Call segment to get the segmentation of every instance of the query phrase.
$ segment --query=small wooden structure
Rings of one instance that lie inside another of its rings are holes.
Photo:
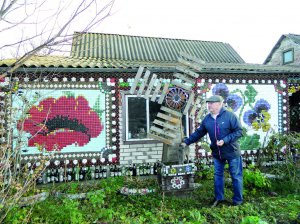
[[[150,80],[151,72],[147,69],[143,78],[142,75],[144,69],[141,65],[137,73],[133,84],[129,92],[138,96],[142,96],[147,99],[151,97],[151,101],[154,101],[159,93],[158,105],[166,101],[165,105],[162,105],[158,114],[152,125],[148,134],[149,137],[160,141],[164,143],[162,158],[162,168],[158,175],[159,182],[163,191],[191,190],[194,182],[194,175],[195,165],[192,163],[184,164],[184,161],[189,162],[189,151],[188,147],[183,148],[180,144],[183,140],[182,120],[182,116],[187,114],[190,110],[190,118],[195,119],[196,111],[198,111],[197,116],[197,120],[201,116],[204,110],[204,106],[201,102],[201,97],[199,96],[195,98],[193,87],[199,75],[195,72],[187,68],[190,67],[197,71],[201,71],[201,60],[182,52],[177,60],[185,67],[177,66],[176,68],[179,72],[174,73],[172,83],[168,82],[164,84],[163,89],[161,79],[157,84],[153,93],[151,93],[154,88],[154,84],[157,78],[157,74],[153,74]],[[172,93],[170,88],[178,88]],[[199,111],[199,106],[201,104],[201,108]]]

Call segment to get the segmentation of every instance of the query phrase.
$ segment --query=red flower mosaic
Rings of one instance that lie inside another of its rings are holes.
[[[38,106],[33,106],[28,112],[28,116],[23,123],[19,122],[18,127],[20,130],[22,129],[26,132],[30,133],[32,137],[28,141],[28,146],[37,146],[44,147],[47,151],[60,150],[65,147],[74,144],[78,146],[84,146],[93,138],[97,137],[103,129],[103,126],[97,113],[91,109],[86,99],[82,96],[76,98],[63,96],[57,99],[53,98],[47,98],[40,102]]]

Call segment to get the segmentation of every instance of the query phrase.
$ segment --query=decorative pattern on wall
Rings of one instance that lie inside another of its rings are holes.
[[[225,101],[229,109],[232,109],[236,114],[240,120],[245,132],[244,136],[240,140],[242,150],[248,150],[257,149],[261,147],[264,141],[264,137],[268,135],[267,133],[272,130],[277,131],[278,123],[277,95],[274,90],[273,86],[267,85],[247,85],[241,86],[231,85],[228,87],[232,90],[229,91],[228,99],[226,96]]]
[[[294,93],[298,92],[299,90],[300,92],[300,84],[298,83],[289,83],[289,85],[288,92],[290,96]],[[297,80],[298,81],[293,81],[295,82],[299,81]]]
[[[223,80],[216,79],[214,83],[213,83],[212,79],[204,80],[206,79],[198,79],[197,84],[197,92],[204,94],[208,97],[211,95],[220,95],[224,98],[227,108],[235,113],[239,119],[244,129],[244,135],[240,140],[242,150],[252,150],[259,149],[264,143],[272,132],[276,132],[287,131],[287,124],[286,120],[287,114],[286,102],[287,92],[285,82],[276,80],[245,80],[221,79]]]
[[[15,135],[14,148],[22,141],[21,153],[24,160],[31,160],[50,153],[55,152],[54,157],[57,158],[73,159],[77,157],[91,159],[90,163],[113,163],[118,161],[119,153],[116,145],[117,139],[117,123],[114,117],[116,114],[116,101],[114,85],[114,80],[106,79],[107,82],[74,84],[74,83],[55,84],[45,83],[32,83],[28,82],[20,85],[18,94],[14,96],[13,103],[13,108],[17,109],[18,121],[16,125],[14,135]]]
[[[31,135],[28,141],[28,147],[36,147],[39,149],[44,149],[47,151],[62,151],[72,146],[80,148],[90,143],[93,139],[98,137],[103,130],[103,122],[101,121],[101,117],[103,110],[99,107],[100,103],[96,102],[94,106],[94,110],[90,107],[88,99],[84,96],[79,96],[75,97],[75,92],[67,92],[65,96],[59,96],[58,98],[50,97],[44,99],[37,104],[39,105],[33,105],[28,111],[25,120],[18,123],[18,129],[19,131],[23,130]],[[100,99],[100,94],[97,98]],[[41,93],[35,92],[37,94]],[[102,138],[99,143],[101,143]]]

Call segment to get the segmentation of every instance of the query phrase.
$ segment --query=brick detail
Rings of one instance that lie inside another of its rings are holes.
[[[120,148],[120,164],[128,164],[129,161],[132,161],[134,163],[146,163],[151,162],[149,163],[160,161],[162,158],[162,153],[163,147],[162,149],[163,144],[161,143],[152,143],[150,144],[141,144],[121,145]]]

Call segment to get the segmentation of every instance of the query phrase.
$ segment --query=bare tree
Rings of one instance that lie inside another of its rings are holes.
[[[112,7],[115,0],[98,1],[100,0],[78,0],[76,6],[72,0],[60,0],[56,5],[54,1],[38,0],[3,0],[0,12],[0,32],[3,39],[5,36],[7,41],[0,41],[0,43],[6,43],[0,46],[0,51],[14,56],[17,60],[4,74],[1,74],[0,79],[4,76],[15,71],[21,65],[32,56],[42,52],[49,54],[55,52],[61,52],[65,50],[64,46],[69,45],[73,37],[73,31],[75,26],[81,32],[85,32],[89,31],[100,23],[111,14]],[[5,56],[1,53],[0,57]],[[14,35],[18,35],[16,39]]]
[[[58,1],[36,0],[3,0],[0,4],[0,60],[4,58],[13,58],[13,63],[0,73],[0,80],[6,79],[8,84],[0,87],[0,143],[1,147],[0,154],[0,222],[2,222],[7,213],[29,188],[34,185],[37,178],[45,168],[47,162],[53,154],[43,156],[38,169],[33,173],[29,173],[29,167],[25,167],[25,171],[20,170],[19,162],[20,158],[21,141],[17,140],[17,145],[13,145],[13,134],[11,125],[20,122],[16,120],[14,108],[11,105],[13,95],[19,97],[24,104],[23,108],[18,113],[22,113],[24,118],[32,102],[27,102],[25,96],[19,95],[17,91],[17,82],[13,82],[12,75],[18,69],[28,60],[35,55],[47,55],[53,53],[57,53],[61,54],[68,52],[68,48],[73,37],[73,30],[83,33],[89,31],[110,15],[114,4],[114,0],[98,1],[100,0],[62,0]]]

